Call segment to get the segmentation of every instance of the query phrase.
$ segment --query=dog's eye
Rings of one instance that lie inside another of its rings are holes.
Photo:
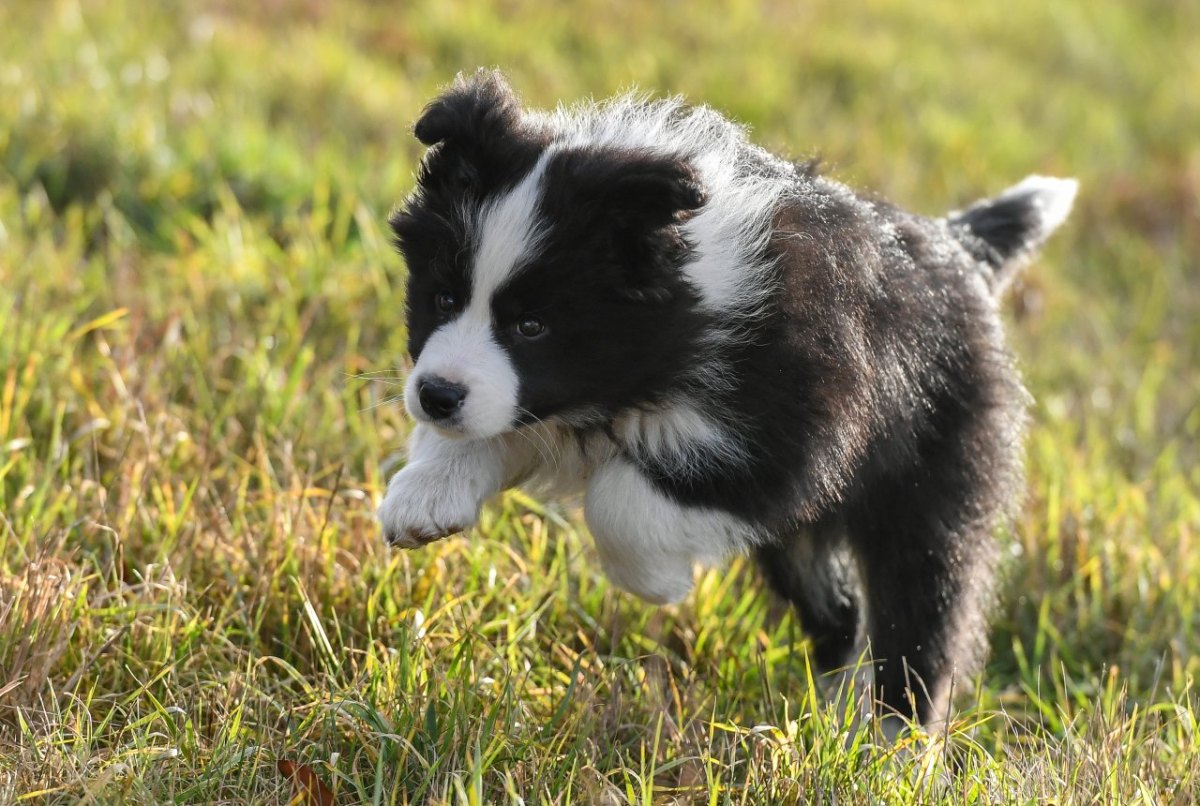
[[[442,291],[435,294],[434,299],[435,307],[439,313],[447,314],[453,312],[457,307],[457,300],[453,294],[447,291]]]
[[[516,328],[518,333],[525,338],[532,339],[541,335],[545,332],[546,328],[545,324],[538,318],[531,316],[523,316],[518,320]]]

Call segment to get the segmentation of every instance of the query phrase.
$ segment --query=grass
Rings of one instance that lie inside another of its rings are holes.
[[[278,762],[306,765],[344,803],[1197,802],[1200,555],[1200,6],[1172,2],[834,3],[573,4],[432,2],[62,2],[0,6],[0,802],[287,802],[294,793]],[[819,150],[833,174],[933,214],[1002,188],[1030,171],[1079,176],[1084,189],[1073,219],[1013,296],[1012,333],[1035,397],[1027,508],[1006,546],[1005,587],[992,634],[992,660],[947,735],[915,738],[897,752],[845,744],[844,719],[813,699],[799,625],[766,597],[745,564],[704,573],[685,604],[655,610],[614,591],[602,579],[576,512],[507,494],[473,533],[412,554],[383,548],[371,515],[407,428],[392,382],[366,374],[403,366],[403,269],[380,222],[409,187],[418,149],[406,128],[440,83],[479,64],[500,64],[534,104],[607,93],[634,84],[702,99],[754,125],[758,140],[799,157]]]

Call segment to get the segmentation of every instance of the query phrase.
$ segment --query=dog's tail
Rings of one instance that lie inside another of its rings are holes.
[[[1002,293],[1019,268],[1036,253],[1053,231],[1065,221],[1072,207],[1078,188],[1077,180],[1037,176],[1027,178],[994,198],[976,202],[965,210],[949,214],[947,221],[957,238],[988,272],[993,290],[998,294]]]

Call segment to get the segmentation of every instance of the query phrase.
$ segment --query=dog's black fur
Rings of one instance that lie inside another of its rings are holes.
[[[509,193],[548,153],[537,216],[546,235],[536,252],[497,292],[491,303],[496,338],[520,376],[519,411],[512,426],[558,422],[580,446],[599,439],[684,511],[721,512],[752,530],[750,545],[770,586],[795,605],[813,642],[815,660],[823,671],[854,664],[867,636],[877,699],[893,712],[927,721],[942,714],[952,674],[970,671],[982,653],[996,552],[993,537],[1022,498],[1021,448],[1027,398],[1003,338],[997,298],[1017,262],[1032,252],[1061,220],[1047,221],[1045,189],[1035,183],[941,219],[929,219],[863,197],[805,167],[786,164],[747,144],[739,146],[740,171],[788,185],[769,210],[769,234],[746,259],[763,272],[753,310],[724,311],[707,304],[688,269],[702,245],[686,225],[717,199],[687,148],[565,141],[552,118],[526,113],[499,74],[484,72],[460,81],[430,105],[416,126],[416,136],[430,147],[414,194],[391,221],[409,268],[408,314],[412,356],[417,360],[432,333],[455,317],[434,303],[439,288],[452,292],[460,308],[471,303],[471,225],[460,214]],[[621,438],[617,422],[630,410],[655,410],[682,399],[704,411],[728,436],[727,452],[698,452],[690,463]],[[552,337],[522,340],[509,324],[529,310],[544,318]]]

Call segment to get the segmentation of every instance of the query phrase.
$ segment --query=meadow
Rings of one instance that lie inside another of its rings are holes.
[[[1200,697],[1200,280],[1200,4],[1163,0],[1014,0],[1001,4],[736,0],[650,3],[426,0],[337,3],[325,0],[9,1],[0,4],[0,802],[603,803],[1194,803],[1200,800]],[[420,150],[409,130],[423,103],[459,70],[499,64],[529,103],[544,106],[635,86],[706,102],[750,124],[758,141],[798,159],[821,155],[827,174],[934,215],[1038,173],[1079,177],[1082,188],[1073,217],[1014,290],[1006,315],[1033,397],[1026,508],[1001,539],[1005,563],[988,664],[947,732],[877,747],[869,730],[847,739],[846,720],[814,695],[800,625],[765,594],[748,562],[702,572],[692,595],[676,607],[650,608],[606,584],[576,509],[509,493],[488,509],[479,529],[414,553],[387,550],[372,516],[410,426],[396,397],[404,365],[404,265],[390,245],[385,214],[409,189]]]

